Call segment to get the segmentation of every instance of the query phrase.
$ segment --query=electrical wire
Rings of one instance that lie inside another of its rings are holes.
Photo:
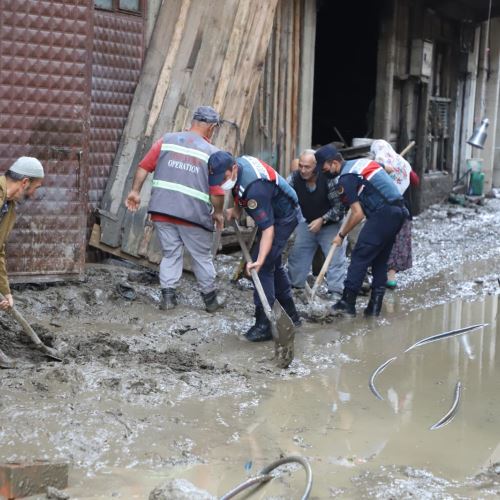
[[[262,469],[257,476],[251,478],[237,486],[220,498],[220,500],[228,500],[235,497],[238,494],[254,485],[259,485],[270,480],[274,477],[269,473],[284,464],[293,463],[299,463],[304,469],[306,473],[306,487],[301,497],[301,500],[308,500],[311,491],[313,479],[312,470],[307,460],[299,456],[288,456],[275,461]]]

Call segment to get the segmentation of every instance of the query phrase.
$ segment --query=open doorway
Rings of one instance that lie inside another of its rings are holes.
[[[315,58],[315,71],[312,145],[318,145],[340,140],[334,126],[351,146],[352,138],[370,136],[373,132],[374,103],[376,88],[377,58],[377,50],[379,26],[379,1],[365,0],[346,2],[333,2],[329,0],[318,0]]]

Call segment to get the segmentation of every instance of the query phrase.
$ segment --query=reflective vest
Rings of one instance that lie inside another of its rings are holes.
[[[245,193],[249,186],[255,182],[260,181],[270,182],[276,185],[280,191],[290,202],[292,208],[298,206],[298,198],[295,191],[282,176],[281,176],[271,167],[264,162],[254,157],[248,156],[242,156],[236,159],[239,169],[237,192],[235,198],[240,206],[245,206],[242,201],[245,197]]]
[[[359,200],[367,217],[385,204],[396,205],[403,204],[403,199],[395,183],[381,165],[374,161],[369,159],[360,159],[356,160],[346,161],[342,168],[339,179],[345,175],[356,175],[362,180],[361,185],[358,191]]]
[[[197,133],[187,131],[178,133],[169,133],[164,136],[158,161],[154,173],[151,196],[148,211],[178,218],[192,223],[211,231],[214,229],[212,217],[213,208],[210,201],[207,163],[210,155],[218,150]]]

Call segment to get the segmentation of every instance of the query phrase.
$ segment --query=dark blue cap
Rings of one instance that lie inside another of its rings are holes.
[[[210,156],[208,160],[209,182],[209,186],[218,186],[222,183],[226,171],[231,169],[236,162],[234,158],[230,153],[223,151],[217,151]]]
[[[315,155],[316,160],[318,169],[322,169],[323,165],[325,161],[330,161],[337,158],[338,154],[338,149],[333,145],[330,144],[323,146],[316,150]]]

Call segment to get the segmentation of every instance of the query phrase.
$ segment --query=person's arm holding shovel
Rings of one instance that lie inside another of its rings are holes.
[[[335,237],[333,241],[337,246],[341,246],[345,238],[351,230],[355,228],[365,217],[364,213],[359,202],[355,202],[350,205],[350,209],[343,224],[342,225],[340,230]]]

